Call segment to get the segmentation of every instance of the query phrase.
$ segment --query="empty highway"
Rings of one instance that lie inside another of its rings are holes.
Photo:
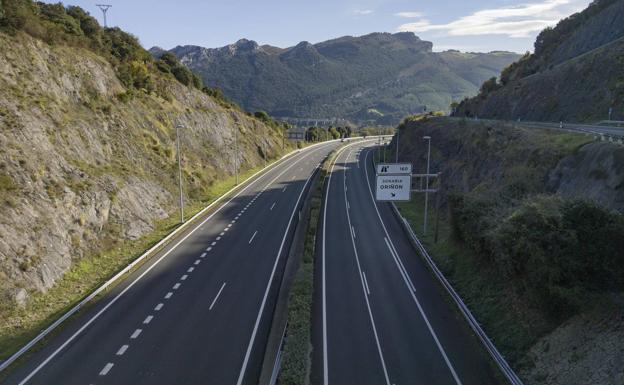
[[[498,382],[488,356],[465,324],[463,317],[453,310],[442,289],[413,249],[387,203],[376,204],[373,197],[375,185],[371,143],[358,143],[344,149],[337,158],[328,179],[317,241],[314,311],[312,383],[319,385],[370,384],[401,385],[405,384],[442,385],[494,384]]]
[[[257,384],[276,296],[299,208],[314,171],[325,156],[340,143],[329,142],[303,150],[288,158],[240,189],[124,280],[87,310],[75,318],[41,349],[26,360],[8,377],[7,384],[169,384]]]

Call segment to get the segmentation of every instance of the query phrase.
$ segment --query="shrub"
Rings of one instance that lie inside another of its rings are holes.
[[[459,240],[475,251],[475,255],[507,280],[517,293],[548,315],[555,317],[565,317],[573,313],[589,293],[624,289],[624,217],[606,210],[592,203],[580,200],[568,200],[558,197],[546,196],[530,197],[522,201],[505,214],[497,206],[497,199],[473,194],[452,195],[449,200],[453,230]]]

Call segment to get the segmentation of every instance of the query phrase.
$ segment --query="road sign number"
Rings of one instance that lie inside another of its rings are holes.
[[[399,174],[403,175],[412,174],[412,167],[411,163],[398,163],[388,164],[382,163],[377,165],[377,175],[395,175]]]

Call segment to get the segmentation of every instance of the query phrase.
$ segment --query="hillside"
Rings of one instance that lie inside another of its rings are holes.
[[[592,384],[619,385],[624,381],[622,346],[624,335],[624,257],[624,149],[621,145],[595,141],[589,136],[555,130],[518,128],[511,123],[498,123],[461,119],[436,118],[432,119],[407,119],[400,127],[400,161],[413,163],[416,172],[423,172],[427,161],[427,148],[422,136],[431,135],[431,171],[442,173],[442,198],[439,240],[434,242],[433,230],[426,236],[422,235],[423,194],[413,194],[411,202],[398,204],[402,214],[409,219],[438,265],[464,300],[488,335],[527,385],[555,384],[578,385]],[[429,218],[435,218],[435,208],[432,204]]]
[[[524,57],[503,70],[498,81],[492,79],[484,84],[478,96],[463,101],[455,112],[455,116],[477,116],[485,118],[544,121],[591,122],[607,119],[609,108],[613,109],[612,120],[624,120],[624,25],[621,21],[624,17],[624,0],[596,0],[585,10],[560,21],[556,27],[544,30],[537,38],[535,44],[535,53]]]
[[[10,24],[18,19],[0,20],[0,230],[0,357],[6,353],[6,338],[17,339],[33,325],[71,303],[177,225],[178,192],[176,138],[175,124],[184,125],[180,130],[184,192],[188,215],[212,199],[234,172],[235,155],[243,172],[262,165],[264,148],[269,159],[282,155],[282,129],[250,116],[226,101],[199,90],[194,83],[185,84],[173,74],[162,69],[166,63],[157,62],[130,36],[117,29],[103,29],[82,11],[82,25],[74,16],[82,10],[52,5],[5,1],[2,12],[21,15],[23,23]],[[238,136],[239,154],[233,152],[234,135]]]
[[[421,40],[412,33],[374,33],[359,37],[346,36],[316,44],[305,42],[285,49],[269,46],[260,46],[256,42],[244,39],[222,48],[212,49],[194,46],[178,46],[171,50],[181,61],[200,75],[205,83],[223,90],[224,94],[249,110],[264,110],[277,117],[345,118],[355,122],[373,121],[382,124],[396,124],[407,114],[436,109],[446,110],[452,101],[476,94],[479,85],[520,56],[509,52],[475,53],[461,53],[457,51],[432,53],[432,43]],[[162,54],[162,49],[154,48],[151,53]]]

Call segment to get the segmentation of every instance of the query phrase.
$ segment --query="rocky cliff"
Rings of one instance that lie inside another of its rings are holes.
[[[91,257],[118,247],[126,241],[140,238],[154,229],[155,224],[171,215],[177,207],[177,170],[174,126],[181,123],[180,135],[185,198],[190,205],[209,199],[210,187],[220,179],[233,174],[235,155],[243,170],[262,165],[265,147],[268,158],[277,157],[282,151],[281,132],[233,107],[228,106],[194,88],[185,86],[169,76],[153,74],[158,93],[129,88],[120,81],[115,68],[109,61],[90,50],[61,44],[51,45],[18,31],[11,35],[0,32],[0,238],[0,288],[4,305],[15,300],[25,305],[29,293],[46,291],[74,265],[87,256]],[[238,135],[239,154],[233,152],[234,135]]]

